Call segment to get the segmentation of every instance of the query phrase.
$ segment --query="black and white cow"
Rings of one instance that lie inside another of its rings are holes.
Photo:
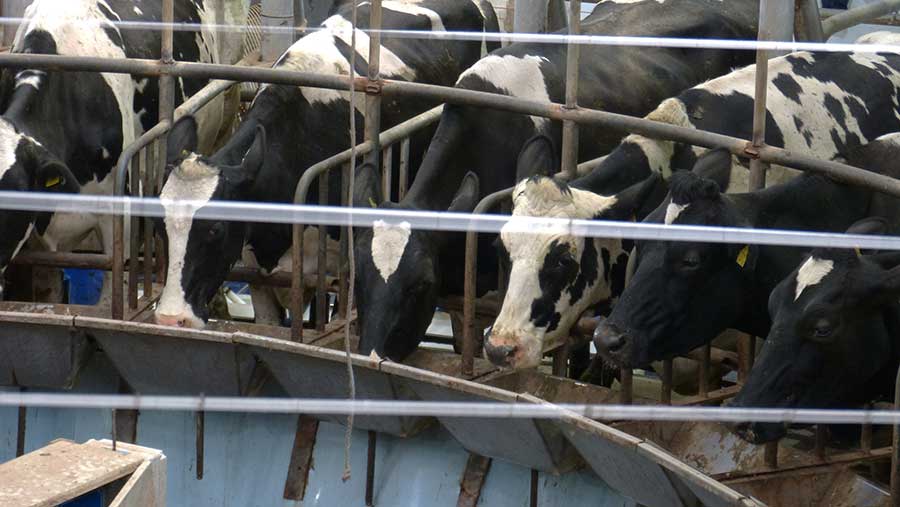
[[[893,252],[870,254],[852,250],[818,248],[812,251],[771,293],[768,304],[772,324],[759,356],[745,384],[730,405],[742,407],[815,408],[844,408],[891,396],[900,355],[900,343],[897,338],[900,331],[900,254]],[[895,165],[900,151],[900,135],[895,134],[871,143],[849,157],[849,162],[860,167],[888,167]],[[785,425],[768,423],[742,423],[735,426],[739,435],[752,442],[759,443],[775,440],[784,435]],[[889,231],[892,225],[879,217],[860,221],[847,230],[848,234],[882,234]]]
[[[348,125],[350,108],[348,92],[315,88],[268,85],[261,89],[236,133],[223,148],[209,158],[194,155],[194,130],[189,119],[177,127],[170,139],[170,161],[175,164],[162,192],[163,199],[220,200],[292,202],[297,181],[308,167],[350,147]],[[158,324],[204,328],[208,315],[208,303],[243,250],[246,263],[261,269],[264,274],[290,268],[291,227],[261,224],[248,228],[244,224],[213,221],[195,221],[177,214],[177,205],[165,219],[169,253],[168,280],[155,315]],[[482,42],[383,37],[381,52],[381,74],[384,78],[451,86],[462,72],[482,55]],[[428,31],[498,31],[494,9],[485,1],[423,0],[419,1],[383,1],[383,28]],[[340,13],[328,18],[319,30],[300,38],[275,64],[275,68],[348,75],[351,50],[350,7],[345,5]],[[422,100],[384,101],[382,113],[383,126],[387,129],[436,105]],[[356,72],[364,73],[369,41],[367,33],[370,3],[360,3],[358,13]],[[334,204],[340,204],[338,170],[330,178],[329,200]],[[318,202],[318,193],[313,189],[309,202]],[[361,110],[356,110],[358,126],[363,124]],[[428,140],[423,139],[418,150],[423,151]],[[357,104],[361,109],[364,99],[359,95]],[[257,291],[254,306],[259,311]]]
[[[438,295],[462,293],[463,249],[444,234],[427,231],[411,231],[402,223],[358,231],[356,242],[357,299],[360,303],[361,329],[360,352],[400,360],[417,347],[432,318]],[[447,210],[467,171],[477,174],[483,195],[515,185],[517,156],[527,140],[542,133],[559,147],[561,126],[546,119],[470,107],[446,105],[437,131],[416,178],[400,204],[384,203],[384,207],[414,210]],[[663,99],[700,82],[722,74],[747,61],[747,53],[705,50],[615,47],[588,45],[581,47],[579,101],[580,106],[634,115],[644,115]],[[723,2],[715,0],[661,0],[631,1],[620,0],[599,3],[582,25],[585,35],[631,35],[741,39],[755,37],[758,1]],[[563,44],[516,43],[492,53],[464,73],[456,84],[459,88],[497,93],[546,102],[564,100],[566,50]],[[582,126],[579,159],[583,160],[601,155],[614,147],[622,135],[608,129]],[[479,295],[495,283],[496,256],[490,255],[493,238],[482,234],[479,250]]]
[[[772,289],[800,263],[804,249],[795,247],[697,243],[693,242],[637,241],[637,269],[607,320],[599,323],[594,335],[594,343],[604,358],[619,366],[634,367],[685,353],[710,341],[729,327],[757,336],[766,336],[772,324],[765,310]],[[842,231],[859,219],[869,216],[889,217],[888,231],[900,231],[900,201],[865,189],[839,184],[823,176],[805,174],[787,183],[744,194],[722,194],[717,184],[692,172],[679,171],[672,175],[670,195],[645,221],[650,223],[820,231]],[[895,178],[900,172],[893,165],[866,168]]]
[[[900,128],[897,87],[900,83],[900,56],[795,53],[770,61],[767,107],[767,144],[829,159],[880,135]],[[525,365],[535,365],[541,343],[563,337],[585,308],[620,294],[621,286],[613,287],[604,279],[575,294],[540,288],[550,279],[551,243],[521,242],[508,234],[501,238],[513,261],[509,284],[518,287],[517,297],[505,299],[485,349],[500,364],[516,367],[513,352],[526,355]],[[742,138],[751,137],[755,66],[750,66],[695,87],[661,103],[647,118],[686,127],[702,129]],[[606,195],[612,195],[654,173],[669,178],[674,169],[691,167],[703,150],[671,142],[631,134],[592,172],[571,185]],[[531,215],[545,209],[557,218],[588,219],[595,215],[591,209],[565,208],[571,196],[543,192],[534,185],[525,185],[514,197],[514,215]],[[728,192],[747,191],[749,170],[739,160],[725,177]],[[586,252],[575,242],[571,252],[577,260],[587,258],[581,268],[593,269],[598,252]],[[770,185],[787,180],[797,172],[774,166],[767,177]],[[629,252],[620,248],[610,251],[613,266],[627,263]],[[673,208],[666,222],[673,220],[678,208]],[[868,36],[872,42],[883,41],[885,37]]]
[[[158,108],[157,80],[110,73],[53,72],[25,69],[4,69],[0,94],[3,116],[0,120],[0,190],[112,194],[113,169],[122,150],[146,129],[157,122]],[[27,9],[11,50],[16,53],[50,54],[114,58],[159,58],[161,36],[158,30],[128,29],[115,25],[120,22],[161,20],[161,0],[37,0]],[[112,253],[111,220],[88,214],[4,212],[0,212],[0,274],[4,270],[35,228],[38,238],[51,250],[72,249],[93,230],[99,230],[105,253]],[[239,57],[240,39],[203,29],[200,33],[181,31],[175,32],[174,51],[177,60],[233,64]],[[218,16],[214,6],[224,5],[226,23],[243,22],[238,13],[244,12],[242,0],[212,1],[178,0],[175,11],[176,22],[214,23]],[[207,147],[212,143],[223,120],[224,100],[218,99],[201,112],[202,140]],[[180,102],[206,85],[206,80],[178,80],[176,102]]]

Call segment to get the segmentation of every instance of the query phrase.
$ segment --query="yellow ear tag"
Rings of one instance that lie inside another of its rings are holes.
[[[736,259],[736,263],[742,268],[745,266],[749,253],[749,245],[745,245],[738,254]]]
[[[859,247],[854,247],[854,251],[855,251],[857,257],[862,257],[861,251]]]
[[[50,188],[58,185],[62,182],[61,177],[57,176],[56,176],[45,181],[45,188]]]
[[[372,197],[369,197],[368,200],[370,207],[375,208],[379,207],[377,205],[377,204]]]
[[[184,158],[190,157],[191,153],[190,151],[185,149],[186,150],[182,150],[181,155]]]

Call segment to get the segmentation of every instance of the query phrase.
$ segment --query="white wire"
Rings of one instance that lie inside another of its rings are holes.
[[[780,422],[794,424],[876,424],[883,425],[900,424],[900,410],[797,409],[678,406],[657,405],[653,406],[631,405],[476,402],[445,402],[394,400],[355,400],[325,399],[159,396],[71,394],[1,392],[0,407],[32,407],[74,409],[128,409],[139,410],[301,414],[312,415],[401,416],[486,418],[517,418],[562,419],[572,415],[579,415],[598,420],[752,422]]]
[[[184,200],[172,202],[183,204],[185,212],[195,208],[194,219],[240,221],[245,222],[370,227],[378,220],[395,223],[408,222],[411,228],[441,231],[474,231],[482,233],[495,233],[501,230],[525,234],[557,234],[573,236],[675,241],[814,247],[853,248],[880,250],[900,250],[900,237],[764,229],[674,225],[610,221],[530,217],[493,214],[478,215],[446,212],[364,208],[348,208],[333,206],[214,201],[202,202]],[[118,197],[68,194],[64,195],[35,192],[1,191],[0,196],[0,209],[14,210],[70,212],[157,217],[163,217],[165,211],[158,198]]]
[[[379,30],[365,29],[357,31],[368,34],[379,33],[383,36],[398,39],[479,41],[501,42],[505,41],[552,44],[565,44],[573,42],[583,45],[708,49],[741,50],[755,51],[759,49],[770,51],[858,52],[863,53],[900,52],[900,45],[884,44],[864,44],[742,40],[631,36],[616,36],[519,33],[468,31],[435,31],[384,29]],[[160,22],[129,21],[103,22],[89,20],[68,22],[72,26],[102,28],[112,24],[122,29],[139,30],[161,30],[168,25]],[[247,25],[182,23],[174,23],[170,25],[174,31],[198,32],[202,30],[245,33],[255,28]],[[260,29],[265,33],[295,34],[302,31],[304,35],[322,30],[341,35],[347,35],[349,30],[345,29],[320,27],[299,29],[291,26],[264,26]],[[25,18],[0,17],[0,25],[18,26]]]

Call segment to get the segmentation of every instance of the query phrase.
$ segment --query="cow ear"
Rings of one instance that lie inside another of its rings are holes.
[[[886,219],[879,217],[869,217],[860,220],[851,225],[846,231],[846,234],[863,235],[884,235],[889,227]],[[871,255],[878,252],[875,250],[868,250],[862,251],[858,248],[856,248],[857,255]]]
[[[463,213],[473,211],[479,200],[479,178],[471,171],[465,175],[461,184],[448,209],[449,212],[456,212]]]
[[[266,152],[266,133],[265,128],[261,125],[257,125],[254,140],[241,161],[241,172],[246,180],[255,181],[264,161]]]
[[[701,156],[694,165],[692,171],[697,175],[704,179],[713,181],[717,184],[720,191],[725,191],[728,187],[730,180],[732,164],[732,156],[730,152],[724,148],[720,148],[709,151]]]
[[[663,197],[664,187],[664,182],[660,174],[653,172],[643,181],[635,184],[616,194],[616,200],[613,206],[605,210],[598,218],[624,221],[637,219],[640,210],[648,208],[653,209]]]
[[[554,145],[551,139],[545,135],[540,134],[533,137],[526,142],[520,152],[518,157],[517,164],[516,181],[521,181],[527,178],[538,175],[551,176],[559,171],[559,163]]]
[[[167,165],[173,165],[178,161],[185,158],[191,153],[195,153],[198,145],[197,123],[193,116],[188,115],[180,118],[173,126],[170,130],[168,137],[167,148]]]
[[[379,176],[374,165],[370,163],[366,163],[358,168],[355,177],[353,199],[353,206],[359,208],[376,208],[380,205],[382,200],[381,196]]]
[[[39,162],[34,174],[34,187],[36,191],[66,193],[78,193],[81,188],[74,176],[66,165],[56,160],[44,160]]]

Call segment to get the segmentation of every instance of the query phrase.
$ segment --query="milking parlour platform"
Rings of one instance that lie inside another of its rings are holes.
[[[0,414],[0,460],[5,461],[58,438],[109,438],[114,423],[118,439],[162,450],[169,460],[168,495],[169,505],[271,505],[291,498],[299,505],[363,505],[364,497],[376,504],[523,505],[530,497],[533,505],[580,504],[670,506],[837,505],[887,505],[888,490],[862,477],[850,466],[890,456],[884,449],[820,455],[797,444],[782,446],[777,470],[767,465],[763,448],[742,441],[721,425],[706,422],[604,424],[569,412],[559,419],[386,416],[356,416],[351,457],[354,470],[349,481],[341,481],[345,416],[310,417],[275,414],[194,414],[154,411],[118,411],[114,420],[109,410],[1,409]],[[31,392],[132,393],[147,395],[268,396],[342,399],[347,397],[347,359],[342,349],[342,327],[331,325],[302,344],[284,339],[286,329],[228,323],[200,331],[91,317],[88,308],[34,304],[16,308],[29,312],[0,312],[0,386]],[[617,391],[532,371],[503,372],[478,359],[472,380],[460,378],[459,355],[422,349],[404,363],[380,362],[353,354],[357,399],[519,403],[617,403]],[[652,403],[635,396],[634,403]]]

